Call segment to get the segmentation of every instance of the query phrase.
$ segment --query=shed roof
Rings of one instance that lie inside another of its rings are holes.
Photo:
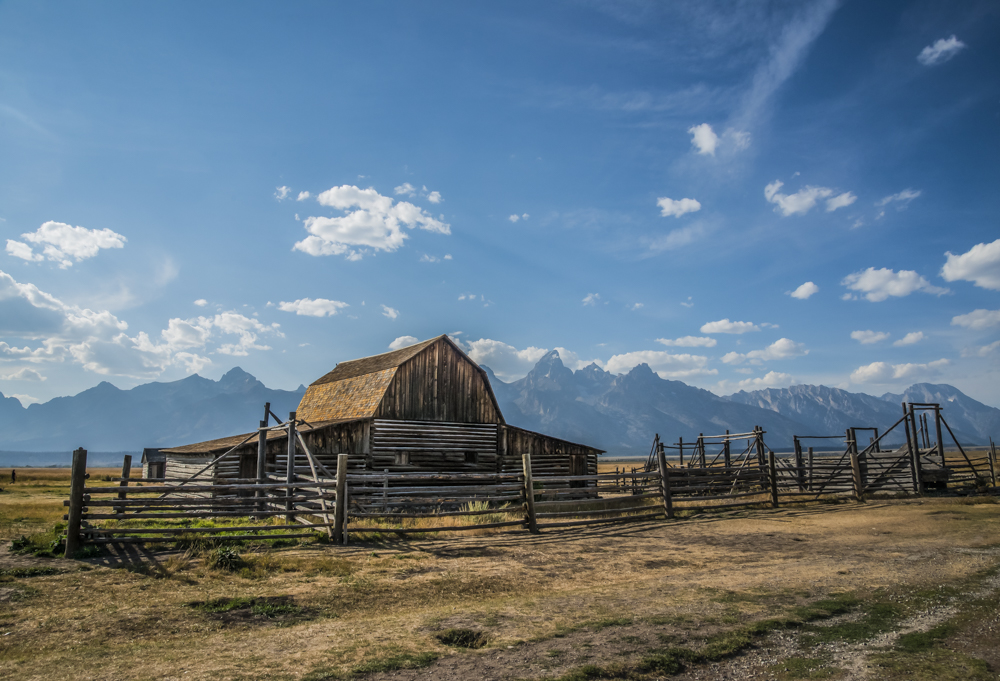
[[[216,439],[193,444],[161,449],[159,451],[165,454],[186,454],[191,455],[225,451],[238,445],[245,439],[251,436],[256,436],[256,431],[239,435]],[[306,432],[334,424],[350,422],[359,419],[332,419],[334,420],[319,421],[314,423],[306,422],[301,425],[297,426],[297,431]],[[268,430],[266,437],[268,441],[288,438],[286,430]]]

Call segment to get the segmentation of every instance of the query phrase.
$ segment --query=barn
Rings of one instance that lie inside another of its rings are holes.
[[[506,424],[485,372],[445,334],[395,351],[341,363],[309,386],[296,411],[297,429],[314,457],[330,470],[334,470],[338,454],[348,454],[349,471],[504,473],[522,471],[522,452],[530,450],[533,475],[596,475],[598,457],[604,451]],[[248,434],[160,450],[165,458],[165,477],[257,478],[258,434]],[[284,475],[287,463],[287,431],[273,430],[266,433],[266,473]],[[308,471],[305,458],[294,462],[295,468]],[[212,463],[228,450],[234,450],[222,460]]]

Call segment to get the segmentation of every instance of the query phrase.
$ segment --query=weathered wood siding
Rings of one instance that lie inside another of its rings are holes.
[[[376,419],[373,424],[372,439],[372,454],[368,467],[373,471],[408,472],[426,471],[443,472],[498,473],[498,426],[494,424],[476,424],[418,421],[400,421]],[[406,453],[409,457],[409,465],[396,464],[396,453]]]
[[[443,338],[399,366],[374,414],[375,418],[412,421],[434,421],[460,423],[498,424],[503,421],[494,404],[487,381],[482,371]]]
[[[309,386],[297,409],[298,418],[313,422],[327,420],[371,417],[376,410],[383,395],[397,369],[393,367],[372,373],[333,382]]]
[[[516,472],[522,470],[522,455],[525,450],[530,450],[532,463],[532,474],[536,476],[555,475],[597,475],[598,456],[601,450],[561,440],[515,427],[507,425],[501,427],[501,446],[502,453],[501,472]],[[587,470],[581,470],[584,465]]]

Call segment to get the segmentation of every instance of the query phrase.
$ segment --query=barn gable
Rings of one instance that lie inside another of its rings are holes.
[[[338,364],[334,369],[310,385],[297,410],[298,417],[310,422],[333,419],[361,418],[503,424],[503,418],[485,373],[446,334],[400,350]]]

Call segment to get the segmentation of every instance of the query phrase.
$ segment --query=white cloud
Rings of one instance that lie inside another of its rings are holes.
[[[30,381],[45,381],[47,378],[34,369],[23,367],[12,372],[6,373],[0,373],[0,380],[5,380],[9,381],[13,380]]]
[[[303,298],[291,302],[279,301],[278,308],[282,311],[289,312],[293,312],[297,315],[318,317],[331,316],[336,315],[338,311],[349,306],[346,302],[320,298],[315,299]]]
[[[303,191],[298,194],[296,201],[302,201],[308,199],[311,195],[309,191]]]
[[[787,338],[782,338],[761,350],[757,350],[746,353],[729,352],[722,357],[722,361],[727,364],[739,364],[745,361],[755,364],[760,364],[766,361],[778,360],[807,355],[809,351],[805,348],[804,344],[797,343]]]
[[[808,281],[797,287],[794,291],[786,292],[786,294],[794,298],[802,300],[807,299],[819,291],[819,287],[815,283]]]
[[[414,196],[416,192],[416,188],[412,185],[407,182],[401,185],[394,188],[394,193],[397,195],[405,195],[410,197]]]
[[[13,397],[17,399],[22,403],[22,407],[26,407],[31,404],[41,403],[41,400],[32,396],[24,394],[10,394],[9,397]]]
[[[631,311],[636,311],[643,308],[645,304],[637,302],[628,307]]]
[[[853,291],[860,292],[868,301],[877,302],[883,301],[890,297],[903,297],[918,291],[939,296],[951,292],[946,288],[933,286],[923,277],[914,271],[902,270],[896,273],[893,269],[883,268],[877,269],[870,267],[865,270],[848,275],[840,283]],[[849,298],[849,293],[844,299]]]
[[[705,324],[700,327],[700,331],[707,334],[714,333],[741,334],[760,330],[759,326],[749,322],[738,321],[733,322],[726,318],[721,320],[710,322]]]
[[[194,301],[194,305],[201,307],[203,307],[207,306],[208,302],[207,300],[202,298],[203,299],[198,299]]]
[[[600,294],[596,293],[589,293],[582,301],[583,305],[595,306],[600,299]]]
[[[440,192],[436,191],[431,191],[427,196],[428,201],[434,204],[439,204],[443,200]]]
[[[381,306],[383,311],[382,315],[390,319],[394,320],[400,315],[398,310],[383,304]]]
[[[686,198],[676,200],[665,197],[661,197],[657,199],[657,204],[661,209],[661,215],[667,217],[672,216],[679,217],[687,213],[698,212],[701,208],[701,203],[694,199]]]
[[[1000,290],[1000,238],[988,244],[981,243],[974,246],[964,254],[954,255],[950,251],[945,253],[947,259],[940,274],[947,281],[953,281],[960,280],[973,282],[976,286],[991,290]]]
[[[962,357],[987,357],[1000,349],[1000,340],[986,345],[973,348],[965,349],[961,352]]]
[[[123,248],[127,238],[107,228],[101,230],[76,227],[63,223],[49,221],[44,223],[34,232],[25,233],[21,235],[25,240],[42,247],[42,253],[36,255],[28,244],[12,240],[7,241],[6,251],[12,256],[31,261],[39,261],[46,259],[59,263],[60,268],[65,269],[73,265],[72,257],[78,262],[96,256],[101,249]]]
[[[889,195],[881,199],[874,204],[877,207],[884,207],[889,204],[894,202],[899,203],[898,209],[902,210],[913,200],[921,195],[922,191],[908,188],[898,193]]]
[[[658,253],[663,251],[672,250],[684,246],[693,242],[702,235],[705,230],[702,224],[695,223],[681,228],[671,230],[668,234],[648,240],[648,248],[651,253]]]
[[[287,186],[280,186],[276,188],[274,195],[276,199],[280,201],[286,199],[289,195],[291,191],[291,188]]]
[[[414,345],[420,341],[414,336],[407,335],[398,337],[389,344],[389,349],[393,351]]]
[[[1000,324],[1000,310],[977,309],[972,312],[965,314],[956,316],[952,318],[951,324],[975,330],[982,330]]]
[[[606,365],[606,370],[614,374],[621,373],[626,373],[636,366],[646,364],[663,379],[674,380],[681,380],[700,376],[715,375],[719,372],[715,369],[707,369],[708,358],[704,356],[687,354],[674,354],[664,351],[638,351],[611,356]]]
[[[946,358],[923,364],[908,363],[891,365],[885,362],[876,362],[857,368],[850,376],[851,382],[862,384],[866,383],[883,384],[901,381],[909,382],[930,379],[940,374],[940,369],[951,364]]]
[[[597,359],[585,360],[580,358],[578,354],[562,347],[555,347],[554,349],[559,356],[562,363],[568,368],[574,371],[580,370],[592,364],[596,364],[603,367],[605,362]]]
[[[857,196],[849,191],[827,200],[826,205],[826,211],[829,212],[835,211],[836,209],[848,206],[852,204],[857,200]]]
[[[929,46],[924,47],[917,57],[918,62],[926,66],[932,66],[949,60],[953,57],[961,50],[967,46],[954,35],[946,39],[939,39]]]
[[[710,155],[714,155],[719,142],[719,138],[708,123],[705,123],[689,128],[687,132],[692,135],[692,144],[697,150],[697,154]]]
[[[923,332],[909,332],[901,339],[894,342],[892,346],[899,347],[906,346],[914,344],[920,341],[924,338]]]
[[[530,346],[522,350],[517,350],[514,346],[498,341],[490,339],[481,339],[463,343],[454,338],[477,364],[489,366],[500,380],[508,382],[522,378],[549,350]]]
[[[716,339],[709,337],[686,336],[680,338],[674,339],[658,338],[656,342],[672,347],[715,347],[717,343]]]
[[[768,388],[781,388],[790,386],[794,382],[794,378],[790,374],[779,372],[771,371],[762,377],[749,378],[737,382],[736,387],[741,390],[756,390]],[[722,382],[722,384],[729,385],[729,382]],[[723,393],[728,391],[723,388]]]
[[[394,204],[392,199],[381,195],[372,188],[362,190],[355,186],[343,185],[323,192],[317,196],[317,201],[322,205],[345,211],[346,215],[339,217],[307,217],[303,224],[311,236],[295,244],[294,249],[316,256],[325,255],[344,255],[350,260],[359,260],[368,249],[392,252],[400,248],[408,237],[401,227],[416,228],[442,234],[450,234],[450,226],[435,218],[413,204],[401,201]]]
[[[859,330],[851,332],[850,337],[863,345],[874,344],[886,340],[890,337],[890,334],[886,332],[876,332],[869,330]]]
[[[694,306],[692,299],[693,298],[689,296],[687,300],[688,301],[683,301],[679,304],[685,307],[690,308]]]
[[[785,217],[795,214],[803,215],[816,206],[817,202],[833,195],[834,190],[824,187],[806,186],[794,194],[789,195],[778,192],[784,183],[778,180],[767,185],[764,192],[765,198],[768,202],[775,204],[775,212],[779,212]],[[841,195],[831,201],[841,201],[848,195],[854,196],[849,192]],[[831,208],[828,201],[828,210],[835,210],[838,206]],[[846,205],[852,204],[853,198]]]
[[[516,223],[521,220],[527,220],[530,218],[530,214],[524,213],[520,215],[516,214],[513,214],[508,217],[508,220],[513,223]]]

